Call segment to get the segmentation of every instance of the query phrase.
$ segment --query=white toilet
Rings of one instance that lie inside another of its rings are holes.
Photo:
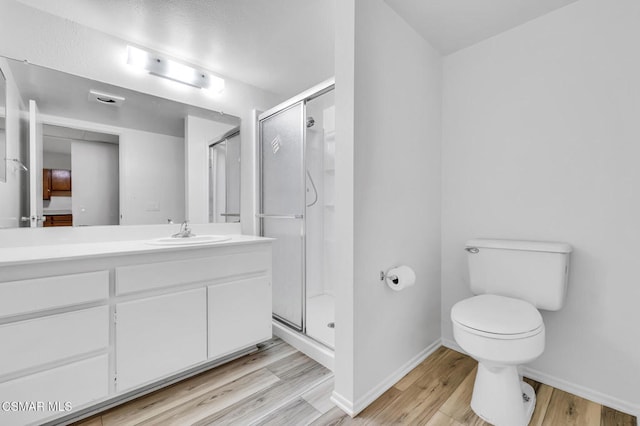
[[[470,277],[470,287],[475,296],[456,303],[451,310],[454,338],[461,348],[479,362],[471,404],[473,411],[484,420],[497,426],[523,426],[528,424],[535,407],[535,394],[531,386],[521,380],[517,366],[532,361],[543,353],[545,345],[545,327],[538,309],[555,310],[562,308],[565,299],[571,246],[564,243],[476,239],[467,242],[466,247]]]

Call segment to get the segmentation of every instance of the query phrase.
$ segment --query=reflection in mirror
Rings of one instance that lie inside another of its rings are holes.
[[[109,134],[79,130],[62,126],[44,125],[43,158],[43,203],[45,219],[44,226],[73,226],[110,225],[119,225],[119,136]]]
[[[17,91],[21,104],[26,105],[32,100],[37,103],[44,128],[44,142],[41,154],[29,152],[29,157],[38,158],[37,169],[43,170],[42,200],[45,226],[82,226],[116,224],[124,225],[178,223],[186,219],[185,175],[204,185],[209,183],[205,157],[200,164],[190,163],[190,169],[186,170],[185,151],[201,143],[203,154],[211,142],[222,138],[221,132],[212,131],[204,140],[195,132],[185,132],[185,122],[199,122],[213,129],[227,129],[239,127],[240,121],[237,117],[153,96],[15,60],[0,58],[3,64],[7,64],[10,72],[6,74]],[[226,175],[219,174],[217,183],[226,187]],[[21,201],[16,199],[0,199],[0,203],[17,204]],[[239,208],[234,206],[233,214],[239,214]],[[203,199],[200,204],[206,206],[209,200]],[[211,191],[202,192],[203,198]]]
[[[240,128],[234,128],[228,132],[221,138],[212,142],[209,147],[209,222],[224,222],[231,223],[240,221]]]
[[[0,70],[0,182],[6,182],[7,153],[6,140],[6,107],[7,103],[6,98],[7,94],[6,87],[6,79],[1,68]]]

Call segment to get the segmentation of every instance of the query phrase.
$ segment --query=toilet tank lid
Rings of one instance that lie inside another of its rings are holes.
[[[572,252],[572,248],[570,244],[559,242],[527,241],[491,239],[473,239],[466,242],[465,247],[486,248],[514,250],[536,251],[558,253],[568,253]]]

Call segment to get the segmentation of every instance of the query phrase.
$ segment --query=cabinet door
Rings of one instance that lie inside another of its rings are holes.
[[[43,200],[50,200],[51,198],[51,169],[43,169]]]
[[[53,191],[71,191],[71,170],[51,170],[51,183]]]
[[[226,355],[268,339],[272,337],[271,312],[271,284],[268,275],[255,278],[208,286],[208,305],[209,313],[208,318],[209,324],[208,331],[208,358],[215,358]]]
[[[117,388],[118,392],[170,375],[206,360],[207,350],[206,342],[207,337],[206,288],[185,291],[116,304],[116,358]]]

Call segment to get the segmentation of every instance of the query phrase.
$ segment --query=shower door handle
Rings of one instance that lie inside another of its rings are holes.
[[[302,215],[276,215],[260,214],[256,214],[256,217],[260,218],[279,219],[302,219],[305,217]]]

